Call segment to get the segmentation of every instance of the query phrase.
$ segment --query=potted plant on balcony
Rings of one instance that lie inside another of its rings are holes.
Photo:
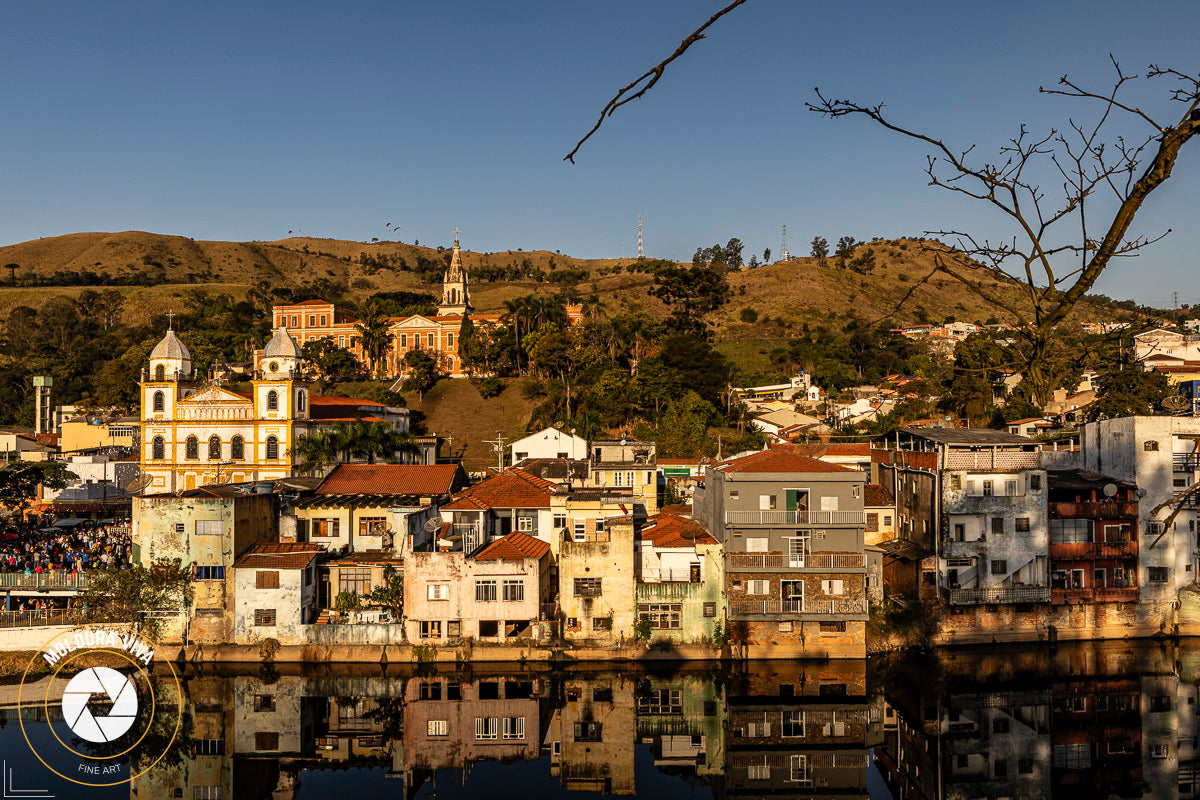
[[[351,611],[357,612],[361,607],[359,596],[354,592],[343,592],[338,593],[335,599],[335,609],[338,611],[339,615],[348,616]]]

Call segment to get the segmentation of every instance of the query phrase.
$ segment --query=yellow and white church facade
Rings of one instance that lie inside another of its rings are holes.
[[[150,353],[148,372],[144,371],[140,382],[142,433],[140,460],[147,493],[171,493],[215,483],[235,483],[283,478],[296,474],[292,449],[297,437],[338,422],[359,419],[389,421],[397,432],[408,431],[408,411],[354,398],[311,397],[299,346],[284,327],[278,328],[264,349],[248,394],[232,391],[222,386],[197,380],[193,373],[190,352],[173,329],[169,331]]]

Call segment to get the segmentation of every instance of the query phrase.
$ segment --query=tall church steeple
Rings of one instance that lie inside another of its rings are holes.
[[[469,314],[473,309],[469,300],[467,274],[462,268],[458,235],[460,231],[456,228],[451,262],[445,274],[443,286],[443,295],[441,303],[438,308],[438,314],[444,316]]]

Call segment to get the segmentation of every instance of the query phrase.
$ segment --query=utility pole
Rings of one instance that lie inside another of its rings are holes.
[[[497,431],[497,437],[493,440],[484,440],[484,443],[492,445],[493,448],[497,455],[497,472],[503,471],[504,449],[505,440],[501,431]]]

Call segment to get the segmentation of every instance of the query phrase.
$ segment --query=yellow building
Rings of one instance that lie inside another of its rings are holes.
[[[59,449],[63,454],[87,450],[114,447],[136,448],[139,437],[140,420],[135,417],[117,417],[109,418],[92,415],[80,415],[64,421],[60,427]]]
[[[142,410],[141,466],[143,474],[151,478],[147,493],[172,493],[212,483],[232,483],[282,478],[294,474],[292,447],[297,437],[339,421],[386,420],[401,432],[408,429],[408,410],[395,409],[370,401],[347,398],[312,398],[304,374],[300,345],[281,327],[266,345],[249,394],[232,391],[217,384],[204,384],[193,376],[190,352],[172,329],[150,354],[149,372],[141,380]]]

